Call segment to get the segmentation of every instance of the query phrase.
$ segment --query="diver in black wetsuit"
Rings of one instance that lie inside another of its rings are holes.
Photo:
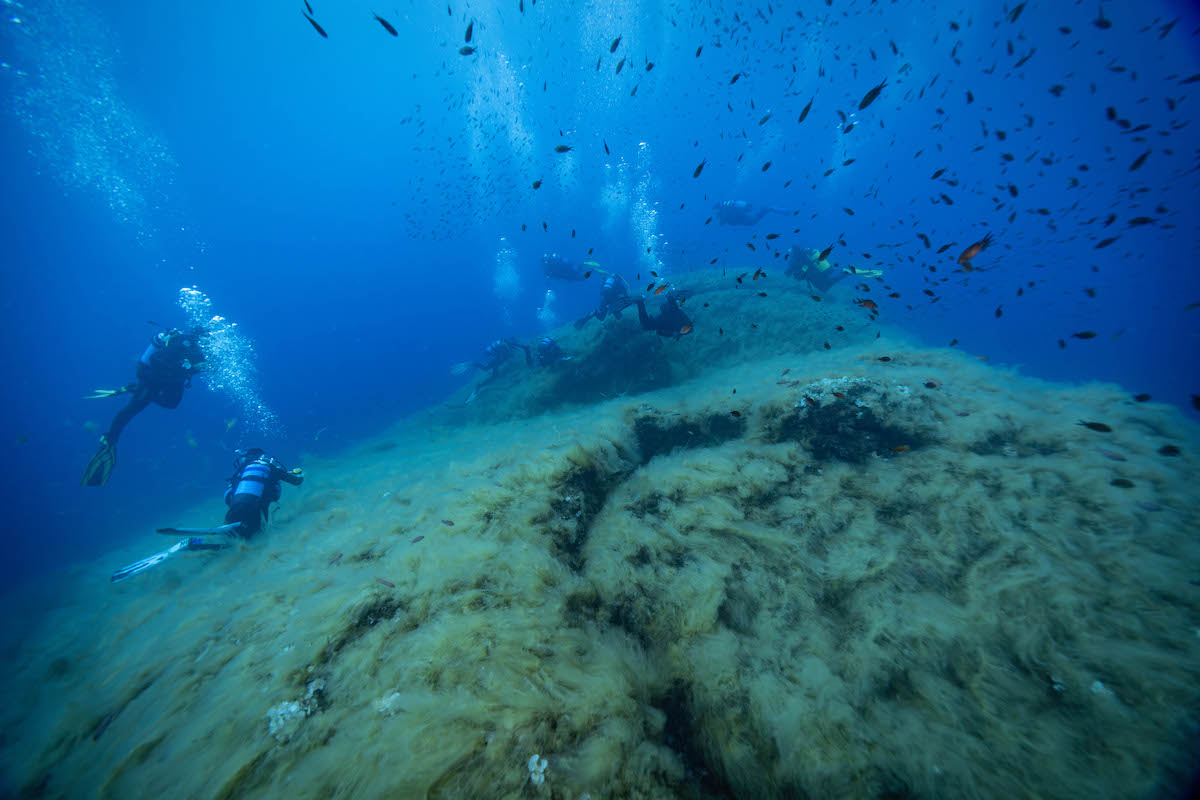
[[[692,321],[682,309],[681,304],[688,296],[682,292],[673,290],[666,293],[663,306],[659,314],[653,317],[647,314],[644,300],[640,298],[634,300],[638,308],[639,320],[643,330],[651,331],[662,337],[668,337],[676,339],[691,332],[692,328]]]
[[[536,343],[536,361],[539,366],[546,367],[564,361],[570,360],[572,357],[566,354],[556,340],[549,336],[544,336]]]
[[[634,298],[629,296],[626,282],[619,276],[610,274],[606,278],[601,289],[601,300],[599,306],[587,315],[575,321],[574,326],[578,330],[593,318],[603,321],[611,313],[614,318],[620,318],[622,310],[635,302]]]
[[[767,206],[757,206],[742,200],[726,200],[714,206],[719,223],[724,225],[749,226],[757,224],[769,213],[786,213],[785,209]]]
[[[225,523],[241,523],[236,532],[238,536],[248,537],[260,531],[263,523],[268,517],[270,504],[279,500],[281,496],[281,481],[297,486],[304,482],[301,469],[288,470],[275,459],[266,455],[261,448],[252,448],[245,451],[238,451],[234,463],[235,470],[228,480],[228,487],[225,493],[225,501],[229,508],[225,517]]]
[[[480,361],[463,362],[455,365],[452,369],[452,374],[462,374],[472,367],[491,374],[480,384],[481,386],[492,380],[496,375],[499,368],[515,356],[518,350],[523,351],[527,366],[533,366],[533,355],[528,347],[511,338],[507,338],[494,341],[484,350],[484,359]]]
[[[545,254],[542,260],[544,273],[547,278],[568,281],[582,281],[586,279],[587,271],[583,266],[557,254]]]
[[[190,386],[192,377],[204,369],[205,356],[200,345],[201,339],[209,334],[202,327],[197,326],[187,333],[173,328],[160,332],[153,337],[136,364],[136,382],[114,390],[98,389],[88,399],[112,397],[127,393],[132,396],[125,407],[116,414],[107,432],[102,435],[100,446],[84,473],[81,484],[87,486],[101,486],[105,484],[115,463],[115,447],[124,428],[131,419],[152,403],[168,409],[175,409],[181,401],[184,390]]]

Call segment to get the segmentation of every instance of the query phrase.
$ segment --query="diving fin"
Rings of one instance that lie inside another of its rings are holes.
[[[116,462],[115,447],[102,435],[100,447],[89,462],[81,479],[81,486],[101,486],[105,485]]]
[[[124,386],[117,389],[105,389],[101,388],[94,390],[92,394],[85,396],[85,399],[103,399],[117,396],[132,391],[131,386]]]
[[[116,570],[111,577],[111,583],[119,582],[149,569],[163,562],[170,556],[181,551],[223,549],[229,545],[214,545],[206,544],[201,538],[187,538],[180,541],[165,550]]]
[[[156,529],[156,532],[162,534],[177,534],[193,536],[212,535],[237,535],[237,531],[241,528],[242,523],[237,522],[215,527],[207,528],[188,528],[168,527]]]

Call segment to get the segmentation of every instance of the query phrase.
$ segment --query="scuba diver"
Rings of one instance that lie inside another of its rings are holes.
[[[533,366],[533,359],[530,349],[511,338],[507,338],[494,341],[484,350],[484,361],[461,362],[452,366],[451,373],[455,375],[463,374],[472,367],[491,373],[480,385],[485,384],[495,378],[498,368],[515,356],[518,350],[523,350],[527,366]]]
[[[768,206],[755,206],[743,200],[726,200],[714,206],[719,223],[724,225],[747,226],[755,225],[770,213],[786,214],[786,209]]]
[[[643,330],[655,332],[659,337],[670,337],[676,339],[691,332],[692,328],[692,321],[681,308],[682,303],[686,300],[688,295],[680,291],[670,290],[665,294],[662,308],[658,315],[652,317],[647,314],[644,299],[638,298],[634,301],[638,308],[639,320]]]
[[[582,328],[592,317],[602,321],[611,313],[614,318],[620,318],[622,310],[635,303],[635,299],[628,294],[628,286],[624,279],[616,275],[608,274],[601,288],[601,298],[599,306],[587,315],[575,321],[574,326],[577,330]]]
[[[555,279],[567,281],[584,281],[589,270],[582,264],[578,264],[556,254],[545,254],[542,259],[544,273],[547,279]]]
[[[832,287],[850,275],[854,275],[863,279],[882,277],[883,271],[875,269],[851,269],[834,267],[827,261],[819,260],[818,251],[811,249],[792,247],[788,259],[789,263],[785,273],[797,279],[805,281],[809,289],[824,294],[829,292]]]
[[[234,463],[234,472],[229,478],[224,500],[228,508],[225,518],[226,524],[236,524],[235,533],[244,538],[248,538],[261,530],[263,521],[267,521],[271,503],[277,502],[281,496],[281,480],[297,487],[304,481],[301,469],[288,470],[274,458],[267,456],[261,448],[252,448],[245,451],[237,451]]]
[[[237,451],[234,463],[235,470],[229,479],[224,499],[229,508],[225,517],[226,524],[210,528],[190,528],[170,527],[156,529],[161,534],[183,534],[187,537],[165,550],[116,570],[111,577],[111,582],[119,582],[147,570],[179,552],[189,552],[223,550],[232,546],[228,541],[212,543],[204,537],[217,536],[248,538],[261,530],[263,521],[267,520],[270,504],[281,499],[281,480],[297,486],[304,482],[301,469],[288,470],[258,447],[243,451]]]
[[[115,448],[122,431],[131,419],[152,403],[168,409],[175,409],[180,404],[185,389],[190,387],[193,376],[205,368],[205,357],[200,342],[209,333],[201,326],[197,325],[187,332],[172,328],[155,334],[137,362],[136,369],[136,382],[114,390],[99,389],[85,399],[98,399],[130,394],[131,398],[124,408],[116,414],[107,432],[101,436],[100,446],[85,470],[80,484],[85,486],[104,486],[116,461]]]
[[[545,336],[540,339],[536,345],[535,356],[537,364],[544,367],[553,365],[553,364],[571,359],[571,356],[565,354],[559,345],[552,337]]]

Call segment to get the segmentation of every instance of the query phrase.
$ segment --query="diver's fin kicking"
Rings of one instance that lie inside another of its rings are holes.
[[[110,443],[106,437],[102,436],[100,447],[89,462],[81,479],[81,486],[101,486],[105,485],[116,462],[115,446]]]
[[[168,527],[156,529],[157,533],[163,534],[186,535],[191,536],[214,535],[237,535],[237,531],[241,528],[242,523],[237,522],[215,527],[207,528],[190,528]]]
[[[228,545],[224,544],[215,545],[205,543],[201,538],[187,538],[180,541],[165,550],[121,568],[114,572],[111,577],[111,583],[119,582],[149,569],[163,562],[170,556],[180,551],[225,549]]]
[[[102,399],[117,396],[132,391],[131,386],[124,386],[117,389],[105,389],[101,388],[94,390],[92,394],[85,396],[85,399]]]

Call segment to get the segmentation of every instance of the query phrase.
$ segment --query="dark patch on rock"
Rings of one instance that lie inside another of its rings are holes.
[[[840,461],[854,464],[865,463],[872,455],[893,456],[892,448],[903,446],[916,450],[931,443],[930,437],[886,423],[870,408],[861,408],[848,401],[816,407],[804,406],[779,419],[772,438],[776,441],[791,441],[801,445],[819,461]]]
[[[663,744],[677,754],[686,771],[686,780],[692,790],[683,796],[706,798],[733,798],[737,796],[718,771],[710,766],[699,737],[696,722],[688,700],[689,687],[678,681],[666,693],[652,701],[651,705],[662,711],[666,717],[663,732]]]
[[[678,418],[671,419],[650,415],[639,416],[634,423],[634,432],[641,455],[641,463],[645,464],[658,455],[667,454],[675,450],[716,446],[740,437],[746,425],[744,420],[724,414],[712,414],[694,419]]]

